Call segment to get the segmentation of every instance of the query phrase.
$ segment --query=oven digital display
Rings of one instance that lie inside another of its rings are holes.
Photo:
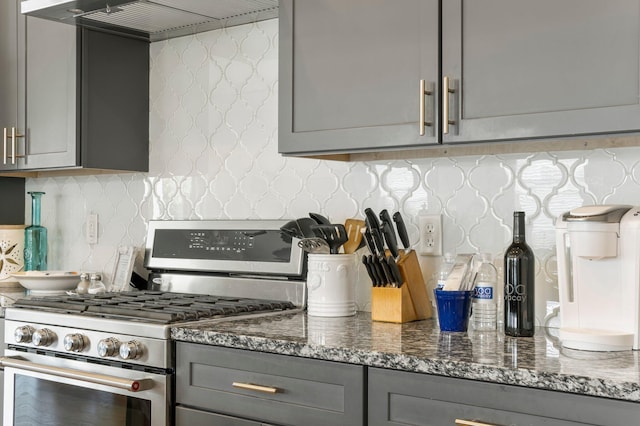
[[[154,258],[213,260],[258,262],[289,262],[291,255],[291,239],[278,230],[241,230],[159,229],[155,232],[153,246]]]

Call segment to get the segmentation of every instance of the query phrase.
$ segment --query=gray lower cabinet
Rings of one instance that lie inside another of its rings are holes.
[[[8,119],[0,122],[1,127],[8,129],[9,137],[3,140],[4,145],[0,150],[0,171],[15,171],[75,169],[92,169],[122,171],[148,171],[149,57],[149,44],[142,41],[36,18],[19,15],[13,7],[15,15],[1,18],[18,24],[13,25],[16,53],[8,58],[13,73],[7,83],[0,76],[0,84],[10,90],[9,100],[3,99],[0,120],[6,115]],[[15,0],[9,0],[1,7],[10,9],[15,5]],[[13,128],[17,129],[15,138],[11,137]],[[3,51],[9,49],[2,40]]]
[[[205,425],[228,426],[260,426],[265,424],[263,423],[244,419],[236,417],[227,416],[200,410],[179,406],[176,409],[176,425]]]
[[[181,426],[194,426],[214,424],[231,425],[249,425],[266,423],[277,425],[339,425],[365,425],[365,367],[339,363],[187,343],[178,342],[176,346],[176,425]]]
[[[575,426],[580,425],[625,426],[637,424],[640,417],[640,404],[557,392],[421,374],[368,368],[368,413],[369,425],[406,425],[435,426],[455,425],[540,426]]]
[[[539,0],[457,0],[437,1],[351,0],[282,0],[280,4],[279,151],[289,155],[341,153],[403,148],[419,148],[452,143],[514,140],[640,131],[640,0]],[[425,81],[425,93],[418,87],[421,80]],[[430,123],[421,132],[422,122]]]

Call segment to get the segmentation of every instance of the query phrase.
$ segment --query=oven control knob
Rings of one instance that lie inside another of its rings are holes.
[[[76,333],[74,334],[67,334],[64,338],[63,344],[66,351],[75,352],[80,352],[84,350],[86,343],[85,337],[82,334]]]
[[[118,355],[119,351],[120,343],[117,339],[113,338],[107,338],[99,341],[97,348],[97,352],[100,357],[110,357]]]
[[[22,326],[17,328],[14,333],[14,338],[17,343],[28,343],[32,341],[32,335],[35,330],[33,327],[26,325],[28,326]]]
[[[140,343],[134,340],[121,344],[119,350],[119,354],[122,359],[127,360],[132,360],[137,359],[141,357],[143,353],[142,347]]]
[[[49,329],[45,328],[34,331],[32,337],[32,343],[36,346],[45,347],[51,345],[54,341],[56,337],[55,333]]]

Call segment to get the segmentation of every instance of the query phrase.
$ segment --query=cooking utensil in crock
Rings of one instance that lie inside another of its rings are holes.
[[[329,225],[313,225],[312,229],[318,237],[322,238],[326,241],[330,248],[330,254],[338,254],[340,248],[348,239],[345,227],[341,224],[331,224]]]
[[[292,220],[280,227],[280,231],[286,235],[292,238],[296,238],[300,239],[303,238],[301,229],[295,220]]]
[[[362,230],[366,226],[364,220],[356,219],[347,219],[344,224],[347,234],[348,240],[344,243],[343,248],[345,254],[349,254],[353,253],[357,250],[364,245]]]
[[[315,254],[326,254],[330,252],[330,248],[326,241],[322,238],[315,237],[317,238],[304,238],[298,241],[298,246],[308,253]]]
[[[304,218],[295,219],[288,222],[280,228],[281,232],[290,237],[294,237],[300,239],[309,238],[313,238],[317,236],[310,227],[316,224],[313,219],[304,217]]]
[[[315,234],[311,227],[317,224],[315,222],[312,218],[303,217],[296,220],[297,223],[300,229],[303,236],[303,238],[315,238]]]
[[[323,225],[330,225],[331,223],[328,218],[316,213],[309,213],[309,217],[313,219],[314,220],[316,224]]]

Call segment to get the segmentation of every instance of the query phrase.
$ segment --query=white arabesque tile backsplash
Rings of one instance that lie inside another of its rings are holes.
[[[413,244],[418,244],[417,216],[422,212],[443,214],[445,252],[491,252],[498,260],[511,239],[512,211],[523,210],[527,213],[527,236],[537,258],[537,309],[539,320],[545,315],[545,300],[557,300],[554,229],[554,220],[560,213],[584,204],[605,203],[636,204],[640,188],[640,148],[438,158],[353,163],[282,157],[277,153],[278,21],[270,20],[151,44],[150,97],[150,173],[27,179],[27,190],[44,190],[42,223],[50,230],[49,268],[102,271],[109,282],[118,245],[131,245],[140,248],[135,269],[143,273],[142,260],[147,221],[151,219],[295,218],[312,211],[323,213],[335,221],[361,216],[364,208],[400,210],[408,222]],[[93,246],[85,243],[84,226],[88,213],[99,214],[99,242]],[[359,272],[358,307],[367,310],[370,298],[365,273]],[[429,274],[435,262],[425,259],[425,274]],[[28,224],[30,207],[26,199]]]

